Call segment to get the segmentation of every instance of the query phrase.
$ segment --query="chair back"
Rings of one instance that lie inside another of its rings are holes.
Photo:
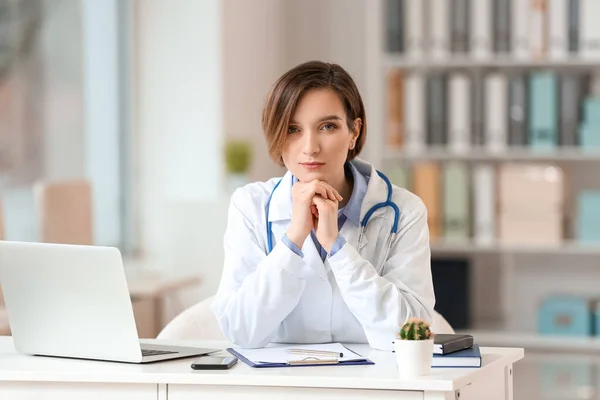
[[[72,181],[49,182],[41,182],[36,184],[34,188],[35,203],[37,209],[40,237],[41,242],[53,243],[88,245],[93,245],[93,235],[92,192],[90,183],[85,180],[70,180]]]
[[[186,309],[165,326],[158,336],[159,339],[175,339],[198,340],[226,340],[210,307],[214,299],[214,295]],[[434,310],[434,316],[431,327],[432,331],[439,334],[451,334],[455,332],[451,326],[443,316]]]

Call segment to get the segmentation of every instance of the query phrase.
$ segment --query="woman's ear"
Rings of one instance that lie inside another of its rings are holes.
[[[362,119],[360,118],[356,118],[354,121],[353,138],[354,143],[358,138],[360,134],[362,127]]]

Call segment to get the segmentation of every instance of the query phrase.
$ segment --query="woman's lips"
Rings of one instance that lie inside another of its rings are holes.
[[[316,162],[304,162],[306,163],[301,163],[302,166],[307,169],[312,170],[316,170],[324,166],[325,165],[324,163]]]

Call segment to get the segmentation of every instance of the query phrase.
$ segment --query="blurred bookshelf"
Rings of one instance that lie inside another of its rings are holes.
[[[577,337],[561,335],[553,335],[539,334],[530,332],[496,328],[491,328],[487,329],[480,329],[458,330],[455,333],[464,333],[473,335],[481,346],[502,347],[522,347],[528,350],[537,351],[562,353],[567,352],[600,353],[600,339],[595,337]]]
[[[502,276],[482,281],[489,289],[501,286],[498,302],[502,303],[498,317],[503,323],[486,324],[476,315],[456,331],[472,333],[481,345],[513,346],[543,350],[600,352],[600,336],[549,335],[518,324],[524,316],[512,318],[516,301],[540,304],[555,293],[568,292],[572,286],[562,274],[560,284],[537,290],[530,297],[518,298],[511,286],[520,279],[521,260],[526,268],[538,268],[540,277],[552,273],[552,268],[544,269],[549,259],[562,264],[562,270],[582,270],[600,255],[600,211],[600,161],[600,46],[600,27],[590,15],[600,13],[600,2],[593,0],[549,0],[533,1],[511,0],[376,0],[366,10],[366,62],[367,107],[370,111],[369,132],[374,143],[370,155],[395,184],[415,192],[427,206],[431,241],[432,269],[437,268],[463,272],[437,276],[438,282],[458,276],[466,282],[453,281],[457,288],[442,288],[440,302],[452,301],[457,291],[469,287],[474,269],[484,270],[489,257],[495,258]],[[476,301],[468,295],[461,305]]]
[[[399,68],[399,69],[424,71],[431,70],[442,70],[446,71],[459,70],[486,70],[484,69],[523,70],[542,69],[559,71],[564,70],[570,71],[577,70],[583,71],[596,70],[600,67],[598,59],[587,59],[574,56],[570,56],[558,59],[542,59],[542,60],[496,55],[480,59],[476,59],[462,55],[454,56],[443,59],[433,59],[409,57],[391,54],[386,54],[383,58],[383,65],[385,69]]]
[[[451,255],[478,254],[493,254],[504,253],[530,255],[573,255],[600,256],[600,243],[588,243],[576,241],[565,241],[555,244],[507,243],[500,241],[495,241],[487,243],[479,243],[475,240],[453,239],[443,238],[432,241],[430,245],[432,255],[436,256]]]
[[[538,150],[525,147],[513,147],[503,150],[493,151],[481,148],[474,148],[462,150],[454,150],[441,146],[429,146],[420,150],[411,150],[387,148],[384,152],[383,157],[385,161],[399,161],[403,162],[426,161],[453,161],[476,162],[500,162],[513,161],[548,162],[552,163],[559,162],[570,162],[574,163],[583,162],[600,162],[600,149],[583,149],[575,147],[562,147],[558,149],[550,149]]]

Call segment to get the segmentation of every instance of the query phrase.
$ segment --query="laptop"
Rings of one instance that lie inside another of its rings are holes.
[[[16,351],[24,354],[132,363],[147,363],[209,354],[220,350],[216,349],[140,344],[120,251],[111,247],[0,241],[0,283],[2,287],[11,330]]]

